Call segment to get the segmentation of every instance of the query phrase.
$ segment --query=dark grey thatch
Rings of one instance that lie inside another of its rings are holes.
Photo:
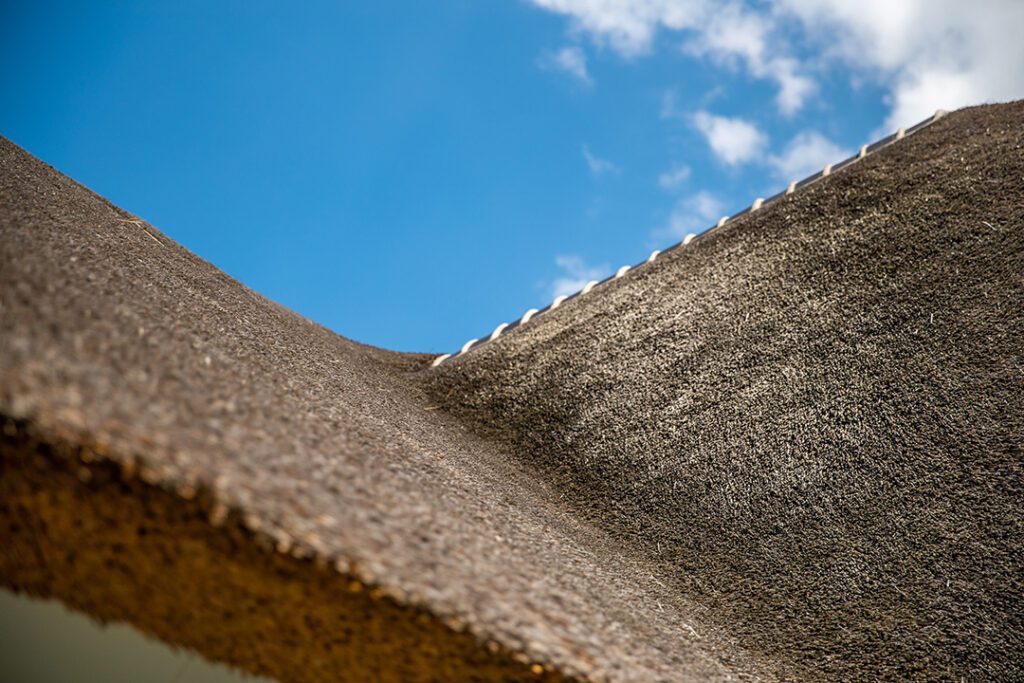
[[[436,369],[426,356],[396,354],[352,343],[260,297],[160,234],[3,140],[0,149],[0,582],[15,589],[57,598],[100,619],[117,619],[214,659],[289,681],[581,679],[606,680],[1018,680],[1024,677],[1024,523],[1024,103],[960,111],[778,203],[745,217]]]

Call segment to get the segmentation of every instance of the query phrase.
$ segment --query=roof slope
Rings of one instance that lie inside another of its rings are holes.
[[[486,345],[431,370],[428,357],[392,353],[349,342],[266,300],[4,140],[0,147],[0,534],[0,582],[61,600],[101,619],[117,619],[221,661],[290,681],[487,679],[558,678],[629,680],[1020,678],[1024,673],[1022,538],[1024,400],[1024,104],[964,109],[772,206],[737,220]]]

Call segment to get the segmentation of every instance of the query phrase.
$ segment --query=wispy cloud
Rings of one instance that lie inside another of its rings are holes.
[[[662,92],[659,114],[661,119],[677,119],[685,122],[689,115],[681,103],[678,90],[672,86]],[[709,89],[699,97],[697,107],[706,108],[726,94],[726,87],[720,84]]]
[[[594,155],[586,144],[582,144],[582,154],[592,174],[596,176],[601,176],[610,173],[616,173],[620,169],[612,162]]]
[[[659,175],[658,182],[659,186],[666,190],[674,190],[680,187],[691,176],[691,168],[685,165],[679,165]]]
[[[638,1],[620,0],[532,0],[537,6],[572,17],[575,31],[587,32],[603,45],[607,45],[626,57],[635,57],[649,51],[656,31],[660,26],[671,29],[682,29],[695,26],[706,13],[704,0],[642,0]]]
[[[686,46],[687,51],[699,57],[706,56],[720,64],[731,65],[738,61],[755,78],[777,82],[779,90],[775,102],[782,113],[790,116],[802,108],[807,99],[816,89],[815,83],[801,72],[801,66],[797,60],[778,50],[778,46],[785,43],[772,36],[776,24],[772,16],[747,10],[741,4],[729,4],[714,12],[709,21]]]
[[[716,196],[706,191],[701,191],[679,200],[673,208],[669,216],[666,226],[654,233],[654,237],[679,239],[690,233],[698,233],[709,227],[723,214],[725,207],[724,202]]]
[[[555,52],[543,56],[540,61],[540,65],[544,68],[562,72],[570,76],[578,82],[586,86],[591,86],[594,82],[588,68],[586,53],[579,46],[567,46]]]
[[[532,0],[539,6],[571,17],[574,31],[588,33],[598,44],[609,46],[627,58],[634,58],[649,52],[659,29],[680,33],[684,38],[682,44],[686,52],[696,57],[706,57],[725,67],[741,66],[755,78],[776,82],[778,88],[777,105],[784,114],[792,114],[801,108],[816,88],[799,61],[791,57],[789,43],[780,37],[776,13],[749,8],[741,2],[722,3],[700,0]]]
[[[781,154],[770,156],[768,160],[776,176],[784,180],[799,180],[823,168],[826,164],[836,162],[848,156],[849,152],[817,132],[801,132],[789,142]]]
[[[704,111],[698,111],[692,117],[693,126],[704,135],[714,154],[727,165],[738,165],[755,159],[762,153],[768,143],[768,138],[753,124],[743,119],[712,115]]]
[[[667,88],[662,94],[659,115],[661,119],[677,119],[682,121],[686,121],[687,116],[686,112],[682,108],[679,101],[680,99],[678,91],[674,88]]]
[[[556,257],[555,263],[562,272],[551,284],[550,291],[551,297],[568,296],[579,291],[591,280],[600,280],[610,275],[610,268],[605,264],[597,266],[588,265],[579,255],[562,255]]]

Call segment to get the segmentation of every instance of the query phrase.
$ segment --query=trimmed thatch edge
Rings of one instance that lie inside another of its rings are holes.
[[[282,542],[239,511],[226,508],[206,487],[168,487],[150,475],[137,458],[114,458],[99,443],[47,432],[31,422],[0,415],[0,548],[0,576],[9,589],[35,597],[52,598],[101,622],[124,621],[148,635],[250,673],[288,681],[364,680],[369,671],[379,681],[453,680],[498,681],[518,680],[573,681],[555,669],[472,632],[459,620],[447,619],[404,600],[402,591],[366,583],[355,563],[320,557],[307,548]]]

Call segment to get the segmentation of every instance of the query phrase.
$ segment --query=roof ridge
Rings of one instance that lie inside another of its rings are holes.
[[[501,323],[489,335],[470,339],[456,353],[439,355],[431,362],[431,367],[436,367],[449,360],[453,360],[473,349],[497,338],[503,334],[524,325],[532,319],[556,309],[564,302],[585,295],[599,285],[620,278],[628,272],[654,261],[660,254],[670,252],[687,245],[699,235],[704,235],[723,226],[740,217],[774,203],[855,162],[926,127],[946,115],[947,111],[940,108],[931,116],[907,128],[898,128],[895,132],[872,143],[862,145],[856,154],[835,163],[826,164],[823,169],[798,181],[791,181],[784,190],[766,198],[758,197],[745,208],[731,215],[721,217],[716,224],[699,233],[689,233],[680,241],[662,250],[654,250],[647,259],[634,265],[623,265],[613,274],[601,280],[592,280],[586,283],[583,288],[574,294],[557,296],[548,306],[539,309],[530,308],[517,320],[510,323]]]

